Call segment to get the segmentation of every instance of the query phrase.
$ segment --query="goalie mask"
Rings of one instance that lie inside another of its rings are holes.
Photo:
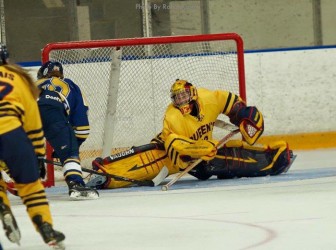
[[[170,92],[171,99],[174,106],[180,110],[183,115],[188,114],[190,114],[192,110],[192,104],[191,106],[192,101],[196,101],[198,96],[197,93],[197,89],[190,83],[185,80],[180,80],[178,78],[172,86]]]

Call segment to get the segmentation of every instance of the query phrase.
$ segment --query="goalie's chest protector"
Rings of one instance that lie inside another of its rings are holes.
[[[164,128],[173,133],[180,135],[182,135],[194,140],[205,139],[212,139],[212,134],[214,125],[217,118],[223,111],[226,100],[225,95],[219,98],[218,92],[214,91],[210,91],[205,89],[198,89],[198,97],[197,101],[200,109],[199,116],[200,117],[196,117],[189,114],[184,115],[176,108],[171,105],[167,110],[164,123]]]

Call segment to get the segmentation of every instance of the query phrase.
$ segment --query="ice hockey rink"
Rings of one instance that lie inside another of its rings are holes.
[[[242,250],[247,249],[282,249],[329,250],[336,249],[336,171],[335,148],[326,150],[296,151],[297,157],[290,170],[285,174],[279,176],[225,180],[212,179],[202,182],[188,176],[173,185],[169,191],[164,192],[158,187],[135,187],[124,189],[100,191],[100,199],[92,201],[69,201],[66,187],[56,187],[47,189],[56,228],[64,232],[67,238],[65,242],[67,250],[137,249],[141,250],[156,249],[179,249],[183,250],[212,249]],[[22,238],[20,247],[9,242],[2,231],[0,237],[4,249],[14,249],[33,250],[48,249],[34,229],[20,200],[11,195],[12,208],[21,230]]]

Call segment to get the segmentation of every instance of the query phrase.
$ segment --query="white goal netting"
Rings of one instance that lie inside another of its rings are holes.
[[[43,51],[44,60],[57,60],[63,64],[65,77],[69,78],[79,85],[89,105],[89,117],[91,129],[90,136],[81,148],[81,157],[84,166],[88,166],[95,157],[102,156],[107,157],[112,148],[127,147],[149,143],[152,138],[162,130],[162,121],[165,110],[170,101],[170,87],[176,79],[186,79],[197,87],[203,87],[211,89],[225,89],[241,95],[245,99],[243,51],[239,36],[235,34],[211,35],[128,39],[122,40],[112,40],[49,44]]]

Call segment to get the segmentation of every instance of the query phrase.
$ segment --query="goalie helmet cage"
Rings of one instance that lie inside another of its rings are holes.
[[[192,83],[198,88],[218,89],[227,90],[240,95],[246,102],[243,41],[239,35],[234,33],[178,36],[101,40],[70,42],[62,42],[47,44],[42,51],[42,61],[58,61],[63,64],[65,78],[71,79],[80,86],[89,106],[90,135],[80,148],[80,155],[83,166],[87,167],[97,157],[110,155],[113,148],[122,148],[149,143],[162,129],[162,121],[165,110],[170,101],[169,91],[172,84],[176,79],[185,79]],[[54,185],[54,173],[52,164],[47,165],[47,177],[44,183],[47,188]],[[52,148],[47,147],[47,158],[50,159]]]

